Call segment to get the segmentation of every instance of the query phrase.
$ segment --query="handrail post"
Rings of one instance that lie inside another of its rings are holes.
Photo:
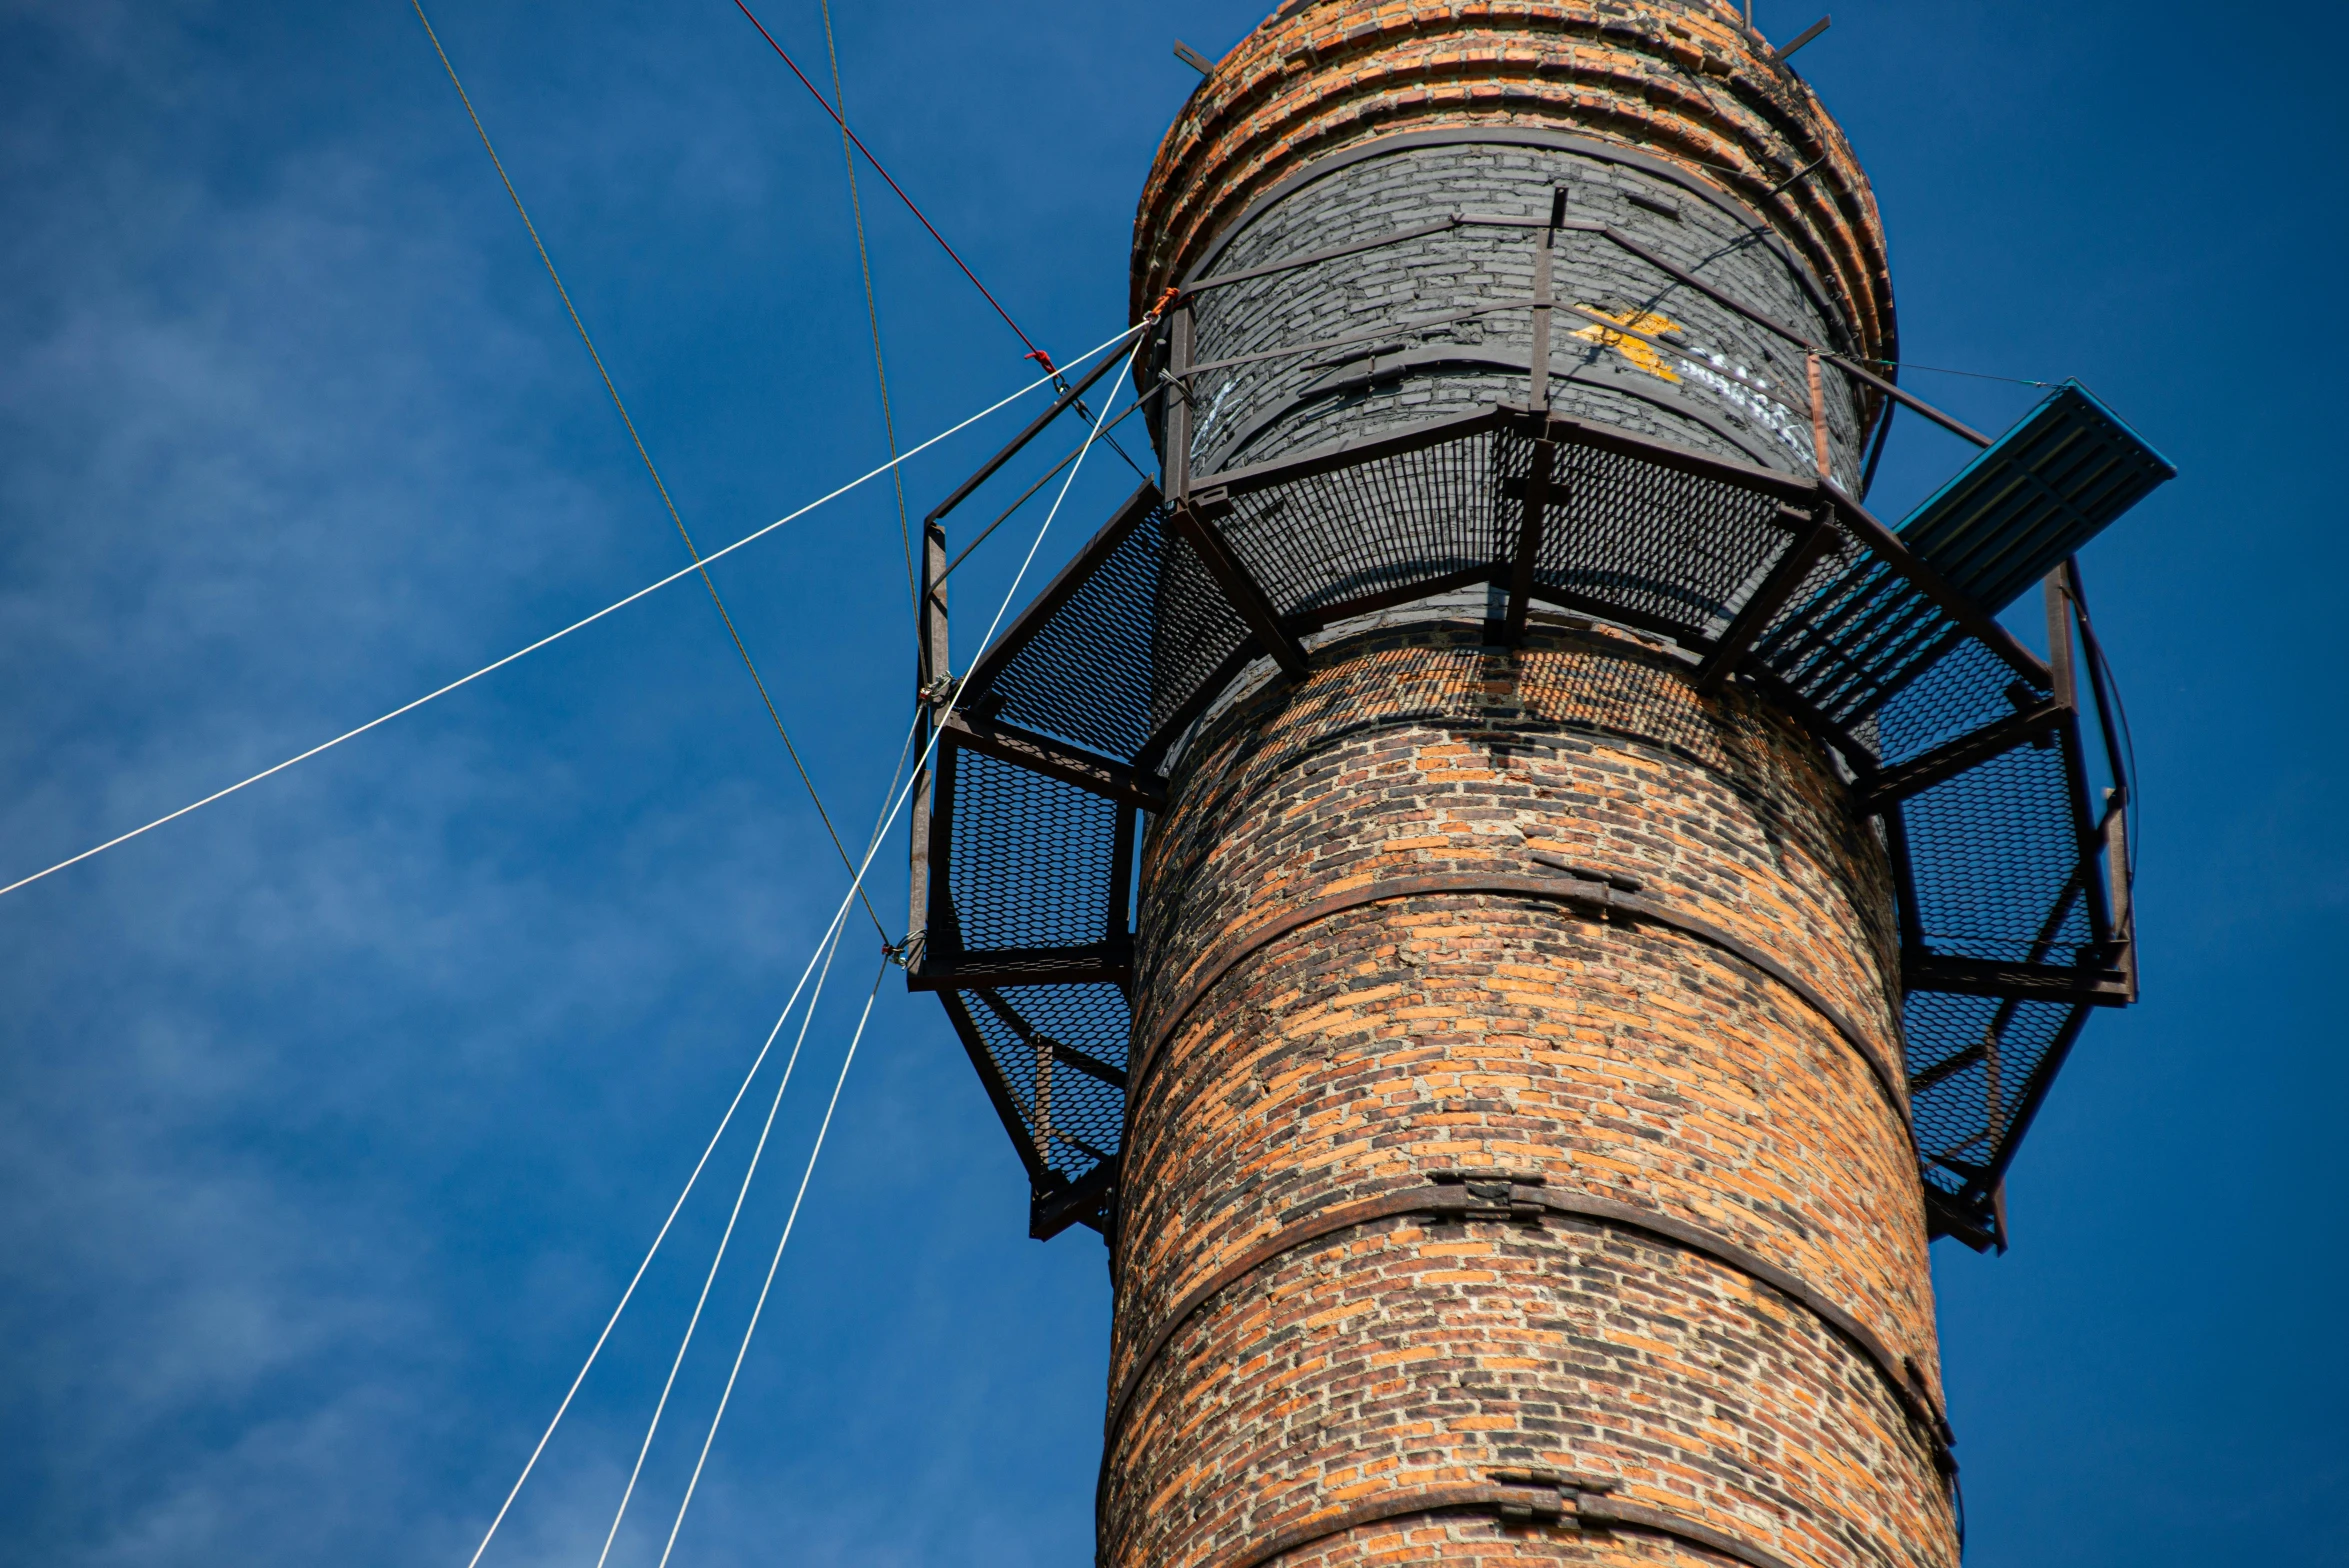
[[[929,748],[941,702],[952,693],[943,683],[951,681],[946,582],[946,535],[943,522],[934,517],[925,520],[917,642],[917,701],[921,708],[916,741],[918,762],[910,793],[909,840],[909,917],[902,955],[909,975],[923,963],[928,932],[933,767]]]
[[[1180,505],[1188,501],[1191,474],[1192,414],[1192,390],[1187,381],[1193,356],[1194,306],[1187,299],[1175,306],[1168,316],[1169,353],[1163,383],[1171,394],[1161,413],[1165,447],[1162,457],[1162,492],[1171,504]]]
[[[2066,708],[2077,708],[2074,666],[2073,617],[2067,583],[2060,568],[2044,578],[2043,587],[2048,633],[2048,655],[2055,700]]]
[[[2107,886],[2114,940],[2119,949],[2119,966],[2126,978],[2128,1000],[2133,1003],[2138,999],[2138,965],[2133,918],[2133,890],[2131,885],[2127,819],[2130,804],[2123,789],[2107,789],[2104,830]]]

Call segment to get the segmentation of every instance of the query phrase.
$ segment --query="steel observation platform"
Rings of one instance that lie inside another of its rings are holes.
[[[927,518],[923,690],[942,713],[931,793],[914,826],[916,926],[908,984],[938,994],[1029,1174],[1033,1235],[1112,1222],[1129,1063],[1137,818],[1167,805],[1166,763],[1213,702],[1263,660],[1277,676],[1303,673],[1310,639],[1339,622],[1482,584],[1507,597],[1491,639],[1512,644],[1537,606],[1659,638],[1700,692],[1743,681],[1792,717],[1839,759],[1859,818],[1878,823],[1896,875],[1905,1078],[1932,1232],[2004,1249],[2003,1176],[2091,1010],[2136,999],[2129,840],[2131,766],[2111,675],[2089,617],[2075,552],[2176,471],[2081,385],[2066,382],[1996,440],[1972,430],[1872,370],[1754,312],[1601,223],[1549,220],[1452,214],[1451,225],[1522,229],[1543,247],[1574,230],[1620,247],[1788,342],[1877,399],[1876,454],[1897,403],[1976,444],[1980,453],[1898,526],[1887,526],[1828,475],[1817,379],[1804,418],[1819,433],[1820,473],[1791,475],[1558,414],[1546,406],[1549,316],[1582,308],[1548,299],[1543,264],[1532,296],[1480,307],[1534,312],[1536,348],[1525,399],[1192,480],[1188,470],[1191,378],[1222,366],[1189,364],[1190,301],[1222,285],[1368,248],[1379,239],[1189,283],[1156,327],[1145,402],[1158,399],[1170,471],[1135,492],[959,680],[946,668],[943,520],[1119,360],[1107,358]],[[2037,583],[2043,587],[2050,657],[2031,652],[1997,618]],[[1332,356],[1391,331],[1381,327],[1275,353]],[[1683,347],[1583,309],[1609,337]],[[1368,390],[1380,374],[1375,358],[1351,371]]]

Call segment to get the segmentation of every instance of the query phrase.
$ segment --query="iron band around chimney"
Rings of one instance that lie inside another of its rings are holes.
[[[1754,1568],[1793,1568],[1784,1558],[1676,1513],[1612,1498],[1613,1481],[1534,1470],[1494,1470],[1491,1481],[1397,1491],[1303,1522],[1212,1561],[1211,1568],[1262,1568],[1290,1554],[1362,1528],[1395,1520],[1441,1514],[1491,1514],[1504,1530],[1541,1526],[1585,1530],[1635,1530],[1682,1540]]]
[[[1676,1245],[1759,1282],[1811,1313],[1869,1360],[1926,1443],[1937,1471],[1955,1476],[1954,1433],[1927,1390],[1909,1377],[1901,1361],[1874,1331],[1795,1274],[1710,1231],[1648,1207],[1548,1188],[1542,1177],[1531,1173],[1455,1171],[1430,1174],[1430,1187],[1401,1189],[1326,1211],[1285,1228],[1253,1246],[1180,1299],[1145,1343],[1111,1402],[1105,1428],[1104,1467],[1140,1387],[1184,1325],[1216,1296],[1278,1258],[1335,1234],[1387,1218],[1421,1216],[1454,1222],[1487,1221],[1539,1225],[1545,1216],[1593,1221],[1604,1226],[1633,1229]]]
[[[1496,872],[1462,872],[1390,879],[1306,904],[1251,931],[1221,957],[1207,973],[1187,987],[1129,1070],[1128,1104],[1136,1103],[1167,1041],[1195,1007],[1241,961],[1300,928],[1368,905],[1416,896],[1478,894],[1525,897],[1558,902],[1602,918],[1618,913],[1690,935],[1735,957],[1792,992],[1829,1023],[1864,1062],[1884,1099],[1895,1111],[1914,1146],[1915,1135],[1904,1085],[1872,1042],[1845,1013],[1807,981],[1762,950],[1706,920],[1560,865],[1555,876],[1530,876]]]

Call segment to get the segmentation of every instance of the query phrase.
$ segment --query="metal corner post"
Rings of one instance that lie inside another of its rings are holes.
[[[1166,447],[1162,457],[1162,493],[1173,505],[1187,504],[1190,486],[1192,427],[1192,390],[1188,383],[1193,355],[1194,309],[1188,300],[1178,303],[1168,315],[1168,358],[1164,383],[1171,395],[1162,413]]]
[[[1508,594],[1502,632],[1503,644],[1513,648],[1522,643],[1531,605],[1537,561],[1549,511],[1556,445],[1549,433],[1551,354],[1555,252],[1568,194],[1563,185],[1553,191],[1548,225],[1541,230],[1534,260],[1532,307],[1532,345],[1529,357],[1528,410],[1536,423],[1531,459],[1526,479],[1519,527],[1509,565]]]
[[[946,535],[942,520],[925,519],[917,636],[916,684],[920,715],[916,738],[918,763],[911,788],[909,826],[909,910],[905,945],[908,973],[920,967],[926,954],[928,927],[933,770],[929,750],[941,697],[951,695],[939,683],[950,680],[950,653],[947,616]]]

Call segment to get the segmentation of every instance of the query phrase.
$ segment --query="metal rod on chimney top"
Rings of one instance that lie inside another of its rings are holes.
[[[1189,496],[1192,434],[1191,388],[1188,383],[1195,323],[1193,307],[1186,300],[1170,313],[1168,324],[1169,348],[1165,385],[1171,393],[1162,415],[1166,446],[1162,466],[1163,492],[1171,503],[1179,503]]]
[[[1567,193],[1563,185],[1553,191],[1550,224],[1542,232],[1535,260],[1533,295],[1533,335],[1529,377],[1528,406],[1538,414],[1549,408],[1551,319],[1553,310],[1553,268],[1558,225],[1562,220]]]

